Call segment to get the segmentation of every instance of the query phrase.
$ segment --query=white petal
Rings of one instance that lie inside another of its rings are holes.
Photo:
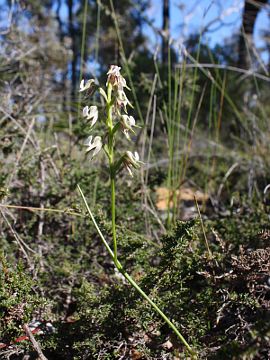
[[[82,92],[86,90],[91,87],[91,85],[95,83],[95,80],[93,79],[87,80],[86,84],[84,79],[82,79],[80,83],[80,90],[78,91]]]
[[[92,118],[98,115],[98,111],[97,106],[92,106],[88,109],[90,110],[89,113],[89,118]]]
[[[80,91],[83,91],[84,89],[84,79],[82,79],[80,83]]]
[[[100,136],[96,136],[94,139],[94,142],[92,142],[96,145],[101,144],[102,145],[101,137]]]
[[[129,137],[128,129],[124,129],[123,132],[127,139],[130,140],[130,135]]]
[[[100,95],[101,94],[104,98],[107,103],[108,101],[107,95],[103,89],[104,88],[99,88]]]
[[[103,145],[100,136],[96,136],[93,141],[93,137],[91,136],[89,136],[87,140],[87,147],[86,152],[88,153],[92,151],[94,151],[93,152],[90,158],[91,160],[94,156],[98,155],[97,154],[101,149]]]
[[[129,119],[130,125],[131,127],[136,125],[135,120],[133,116],[130,116]]]
[[[89,107],[87,106],[86,105],[83,109],[83,117],[88,117],[89,115]]]
[[[91,157],[92,160],[97,154],[98,154],[102,147],[102,145],[97,147],[96,147]]]
[[[88,146],[90,146],[92,142],[93,136],[90,135],[86,140],[86,141],[85,145]]]
[[[128,122],[129,116],[125,114],[123,115],[122,116],[122,117],[125,123]]]
[[[91,159],[98,154],[98,153],[101,149],[102,147],[102,143],[101,138],[100,136],[96,136],[94,140],[93,145],[95,145],[95,149],[92,155]]]
[[[96,123],[98,119],[98,110],[96,106],[92,106],[90,109],[90,115],[92,119],[91,126],[91,127],[94,126],[95,122]]]
[[[134,156],[135,161],[139,161],[139,155],[137,151],[136,153],[135,151]]]
[[[128,171],[130,176],[133,177],[133,174],[129,166],[126,166],[126,168]]]
[[[114,75],[118,75],[119,77],[120,73],[121,67],[119,67],[115,65],[111,65],[109,71],[108,70],[107,75],[114,74]]]
[[[128,157],[132,162],[133,160],[133,156],[132,152],[128,151],[126,153]]]

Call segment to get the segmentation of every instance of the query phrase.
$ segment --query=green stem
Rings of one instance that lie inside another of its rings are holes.
[[[107,124],[106,124],[112,131],[113,126],[112,119],[112,106],[111,102],[112,98],[112,86],[109,82],[107,90]],[[109,137],[111,138],[111,133]]]
[[[126,273],[123,269],[119,269],[119,270],[126,279],[141,295],[156,311],[163,319],[174,332],[186,347],[194,359],[196,358],[194,353],[192,349],[185,339],[172,322],[148,296],[139,286],[130,276],[130,275]]]
[[[116,263],[118,262],[117,257],[117,244],[116,231],[115,212],[115,177],[113,173],[112,175],[113,169],[111,169],[111,176],[110,180],[111,184],[111,208],[112,226],[113,245],[114,258],[114,262]]]
[[[90,209],[83,193],[79,185],[78,184],[78,189],[83,200],[87,210],[93,222],[96,229],[100,236],[102,241],[106,248],[114,263],[116,267],[119,271],[125,278],[138,292],[156,311],[163,319],[187,348],[190,354],[192,359],[198,359],[195,353],[182,335],[171,321],[163,312],[149,297],[130,276],[131,275],[127,274],[118,260],[115,260],[115,255],[103,235]]]
[[[107,100],[108,98],[107,107],[107,124],[109,131],[108,141],[108,145],[110,173],[111,196],[111,210],[112,228],[113,244],[113,248],[114,260],[115,264],[118,264],[117,253],[117,248],[116,227],[116,223],[115,219],[116,215],[115,198],[115,178],[114,155],[114,135],[115,133],[113,128],[112,111],[112,105],[111,101],[112,97],[112,86],[109,82],[107,90]]]
[[[114,256],[113,252],[110,247],[108,243],[102,233],[93,215],[93,214],[90,209],[85,197],[79,185],[77,185],[79,192],[82,198],[89,215],[90,215],[91,220],[92,220],[95,227],[100,237],[108,252],[111,257],[114,258]]]
[[[81,82],[82,78],[83,69],[83,65],[85,58],[85,48],[86,36],[86,32],[87,14],[88,2],[89,1],[85,0],[84,6],[83,19],[82,39],[81,46],[81,54],[80,69],[79,82]],[[82,95],[81,91],[79,94],[79,98],[77,110],[77,120],[79,117],[80,110],[81,106],[82,98],[81,93]]]

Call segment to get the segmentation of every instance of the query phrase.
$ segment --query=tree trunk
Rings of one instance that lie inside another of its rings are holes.
[[[72,44],[71,47],[73,55],[72,54],[71,73],[71,82],[72,80],[71,89],[71,101],[74,101],[76,92],[77,80],[77,70],[76,72],[77,65],[78,55],[77,51],[76,36],[74,24],[73,11],[73,0],[67,0],[68,12],[68,29]]]
[[[163,0],[163,17],[162,36],[162,63],[165,64],[168,62],[169,39],[170,37],[170,7],[169,0]]]
[[[64,31],[63,22],[61,18],[60,11],[61,13],[62,0],[57,0],[56,17],[57,23],[58,21],[59,31],[59,38],[62,46],[64,46],[64,38],[66,34]],[[61,84],[63,88],[62,96],[62,109],[65,113],[67,110],[67,106],[66,108],[67,102],[67,88],[66,83],[68,72],[68,62],[67,64],[67,68],[64,70],[63,71],[61,75]]]
[[[255,24],[256,19],[261,7],[266,4],[268,0],[255,0],[253,1],[245,0],[244,10],[243,11],[242,20],[241,33],[239,39],[239,46],[238,65],[242,68],[248,69],[251,65],[249,53],[252,53],[252,37],[254,32]]]

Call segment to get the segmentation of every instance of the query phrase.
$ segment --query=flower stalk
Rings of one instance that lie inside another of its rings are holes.
[[[128,88],[125,80],[120,73],[120,67],[112,65],[107,73],[108,77],[106,85],[106,91],[99,87],[99,94],[104,98],[106,106],[105,132],[103,137],[99,136],[89,136],[87,146],[87,152],[90,153],[90,159],[96,156],[102,148],[108,159],[111,194],[111,223],[113,250],[111,248],[99,228],[89,207],[82,191],[78,184],[78,189],[88,212],[100,236],[102,241],[113,261],[115,266],[124,277],[155,310],[163,319],[186,347],[191,355],[192,359],[196,359],[196,356],[188,343],[169,318],[164,313],[139,286],[125,270],[118,259],[116,224],[116,179],[117,175],[122,169],[126,169],[131,177],[133,177],[133,170],[139,169],[142,163],[139,159],[139,154],[136,152],[127,151],[123,154],[118,154],[116,147],[117,141],[116,142],[117,134],[121,131],[127,139],[131,141],[129,132],[134,132],[132,127],[136,127],[135,119],[127,114],[127,106],[131,105],[123,89]],[[98,108],[93,106],[89,108],[85,107],[83,113],[87,120],[91,120],[91,131],[98,118]],[[86,91],[90,93],[97,88],[95,84],[94,80],[89,80],[85,83],[83,79],[80,85],[80,91]]]
[[[116,229],[116,206],[115,185],[115,181],[114,148],[114,135],[113,128],[112,111],[113,107],[112,100],[112,84],[109,82],[107,86],[107,125],[109,130],[108,139],[108,154],[109,164],[110,176],[111,198],[111,211],[112,231],[113,243],[114,263],[117,264],[118,262],[117,246]]]
[[[125,271],[123,267],[119,261],[115,262],[114,252],[111,249],[108,243],[104,237],[96,221],[90,208],[89,207],[85,197],[79,185],[78,184],[78,189],[81,196],[88,212],[101,239],[113,261],[115,265],[118,270],[125,278],[139,293],[155,310],[163,319],[174,332],[181,341],[186,347],[191,356],[192,359],[196,360],[197,356],[196,354],[176,327],[168,317],[164,313],[138,285],[129,274]]]

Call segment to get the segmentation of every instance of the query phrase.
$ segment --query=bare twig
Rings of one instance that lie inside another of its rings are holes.
[[[209,257],[210,258],[212,258],[212,253],[209,246],[208,240],[207,238],[205,229],[203,221],[200,210],[197,200],[196,195],[194,195],[194,199],[196,207],[200,221],[201,226],[205,242],[207,249]]]
[[[18,245],[25,257],[30,267],[31,268],[32,268],[32,264],[28,255],[25,249],[25,248],[29,251],[33,253],[35,253],[35,251],[30,248],[19,236],[13,228],[2,209],[0,209],[2,216],[7,224],[15,239]]]
[[[150,156],[152,148],[153,138],[155,126],[156,114],[156,95],[154,95],[153,108],[152,120],[151,127],[151,132],[149,142],[149,146],[147,159],[147,163],[151,162],[150,161]],[[144,183],[146,187],[148,182],[149,169],[146,169],[145,179]]]
[[[239,163],[236,163],[232,165],[226,173],[224,177],[223,178],[222,182],[219,187],[217,194],[217,198],[219,199],[221,195],[222,191],[227,180],[236,167],[240,166],[239,165]]]
[[[0,204],[0,208],[9,208],[26,210],[34,212],[37,211],[43,211],[60,213],[64,213],[70,215],[82,217],[84,217],[84,215],[76,212],[71,209],[63,210],[59,209],[43,208],[33,207],[14,205],[4,204]]]
[[[0,31],[0,35],[6,35],[10,32],[12,24],[13,13],[14,9],[14,0],[11,0],[11,2],[8,16],[6,20],[7,24],[7,26],[5,30]]]
[[[29,139],[35,149],[37,149],[36,143],[35,142],[32,138],[31,136],[28,136],[28,132],[24,129],[16,119],[1,107],[0,106],[0,111],[15,124],[26,137],[27,135]]]
[[[26,145],[27,143],[33,128],[35,122],[35,118],[33,118],[31,123],[29,127],[23,143],[19,152],[17,156],[16,162],[15,163],[14,168],[10,176],[7,187],[9,188],[10,184],[11,184],[12,180],[16,173],[18,168],[19,163]]]
[[[251,69],[248,70],[232,66],[225,65],[221,64],[213,64],[209,63],[205,64],[198,63],[192,64],[185,64],[179,63],[181,64],[177,64],[176,67],[181,67],[181,69],[184,65],[187,68],[193,68],[197,67],[204,68],[210,68],[227,70],[244,74],[247,76],[252,76],[265,81],[268,82],[270,82],[270,77],[268,76],[263,75],[259,73],[255,72]]]
[[[39,344],[33,335],[28,325],[26,324],[24,324],[23,327],[24,330],[29,339],[33,346],[34,350],[38,353],[39,357],[40,360],[48,360],[44,355],[41,349]]]
[[[145,204],[142,206],[153,215],[163,232],[166,233],[166,229],[163,224],[156,211],[152,209],[149,205]],[[148,199],[149,201],[149,197],[148,195]]]

